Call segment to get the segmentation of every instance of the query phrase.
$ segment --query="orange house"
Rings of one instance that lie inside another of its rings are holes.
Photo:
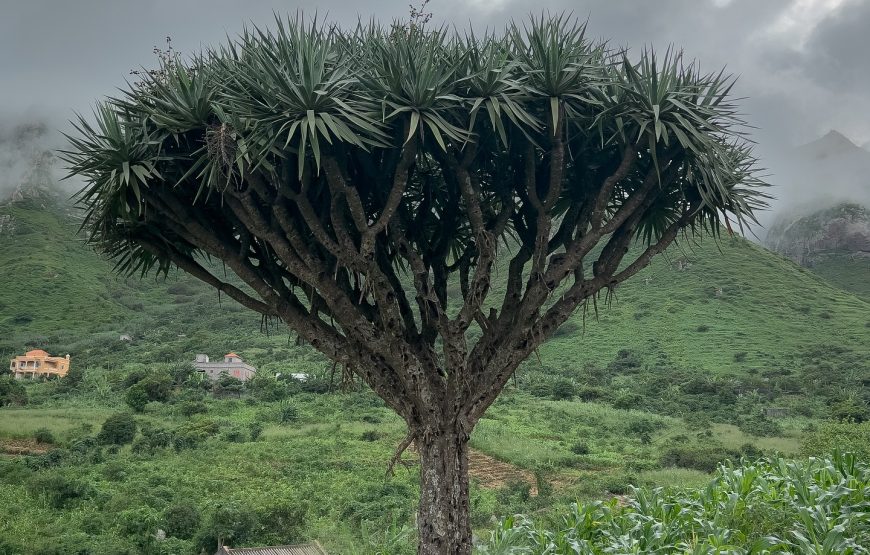
[[[69,372],[70,356],[62,357],[53,357],[43,350],[37,349],[29,351],[24,356],[17,356],[11,361],[10,370],[16,379],[30,378],[28,379],[51,377],[63,378]]]

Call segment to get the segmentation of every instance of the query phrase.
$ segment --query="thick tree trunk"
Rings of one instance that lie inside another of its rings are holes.
[[[453,429],[427,434],[420,434],[416,439],[421,465],[421,487],[418,516],[419,545],[418,555],[471,555],[472,545],[469,508],[468,452],[468,433]]]

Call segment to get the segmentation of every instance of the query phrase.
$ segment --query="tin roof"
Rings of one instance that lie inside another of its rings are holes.
[[[318,542],[313,543],[278,546],[240,548],[231,548],[224,546],[218,551],[216,555],[327,555]]]
[[[233,352],[231,352],[227,354],[226,353],[225,357],[230,357],[241,358],[239,355]]]

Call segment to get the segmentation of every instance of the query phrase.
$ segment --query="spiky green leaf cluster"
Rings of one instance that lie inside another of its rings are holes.
[[[253,29],[186,62],[179,60],[98,106],[93,118],[80,117],[66,157],[71,170],[89,183],[79,198],[88,210],[85,226],[104,251],[120,258],[124,269],[147,268],[156,263],[132,238],[139,235],[183,245],[184,241],[142,217],[141,189],[168,186],[184,191],[192,203],[211,203],[230,187],[242,187],[251,173],[263,172],[292,189],[300,182],[318,182],[326,152],[350,157],[374,174],[412,140],[416,143],[418,167],[424,168],[444,152],[476,148],[482,201],[495,207],[515,197],[521,185],[504,172],[517,170],[524,145],[531,144],[543,157],[553,134],[564,135],[567,151],[565,185],[554,214],[558,219],[572,206],[588,202],[601,180],[616,167],[626,148],[636,149],[643,164],[659,165],[678,158],[679,167],[654,205],[648,208],[636,234],[650,244],[677,218],[683,202],[701,200],[693,225],[716,231],[729,217],[742,224],[765,202],[744,125],[730,95],[733,80],[721,73],[706,74],[673,51],[660,58],[645,50],[636,58],[587,37],[586,26],[564,16],[542,16],[483,37],[415,26],[366,24],[347,30],[302,18],[277,19],[274,29]],[[360,193],[370,213],[376,214],[390,187],[386,180],[371,178]],[[615,187],[607,213],[612,214],[642,181],[639,169]],[[458,253],[468,241],[467,217],[462,213],[452,223],[451,249]],[[421,170],[404,194],[414,210],[425,181],[439,173]],[[418,223],[428,241],[448,220],[434,208],[431,217]],[[436,193],[434,204],[442,207],[458,201]]]

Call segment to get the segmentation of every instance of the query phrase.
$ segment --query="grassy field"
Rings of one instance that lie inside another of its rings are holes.
[[[283,543],[317,538],[333,553],[411,552],[409,531],[417,487],[415,467],[400,466],[393,478],[385,479],[386,466],[404,432],[402,422],[367,391],[319,394],[299,393],[277,402],[205,398],[206,413],[184,417],[178,409],[191,394],[179,389],[176,402],[151,404],[136,418],[140,431],[131,447],[94,446],[87,443],[122,402],[117,390],[104,406],[82,407],[83,392],[56,396],[47,407],[0,409],[0,447],[47,430],[55,442],[44,455],[0,457],[0,496],[5,514],[27,516],[0,520],[0,537],[16,540],[5,544],[10,553],[49,553],[51,544],[98,553],[150,552],[194,553],[198,546],[209,547],[215,526],[226,526],[226,511],[249,515],[251,522],[233,523],[226,532],[239,543]],[[667,465],[662,459],[694,431],[682,420],[596,404],[542,400],[516,391],[505,394],[472,436],[472,448],[498,461],[472,467],[474,525],[484,534],[494,520],[519,512],[554,515],[577,499],[594,499],[627,493],[629,484],[676,486],[700,484],[709,479],[709,471]],[[171,542],[152,547],[132,521],[152,523],[152,527],[170,526],[167,515],[188,501],[199,515],[189,537],[173,537]],[[148,448],[148,435],[155,429],[179,434],[207,423],[214,429],[193,446]],[[30,385],[32,397],[48,396],[55,383]],[[705,464],[715,465],[726,451],[706,455]],[[484,487],[493,472],[499,472],[498,487]],[[292,405],[293,420],[282,423],[281,414]],[[254,440],[249,429],[255,422],[263,428]],[[642,430],[653,430],[650,442],[641,437]],[[717,442],[705,439],[705,448]],[[786,446],[791,438],[778,438]]]

